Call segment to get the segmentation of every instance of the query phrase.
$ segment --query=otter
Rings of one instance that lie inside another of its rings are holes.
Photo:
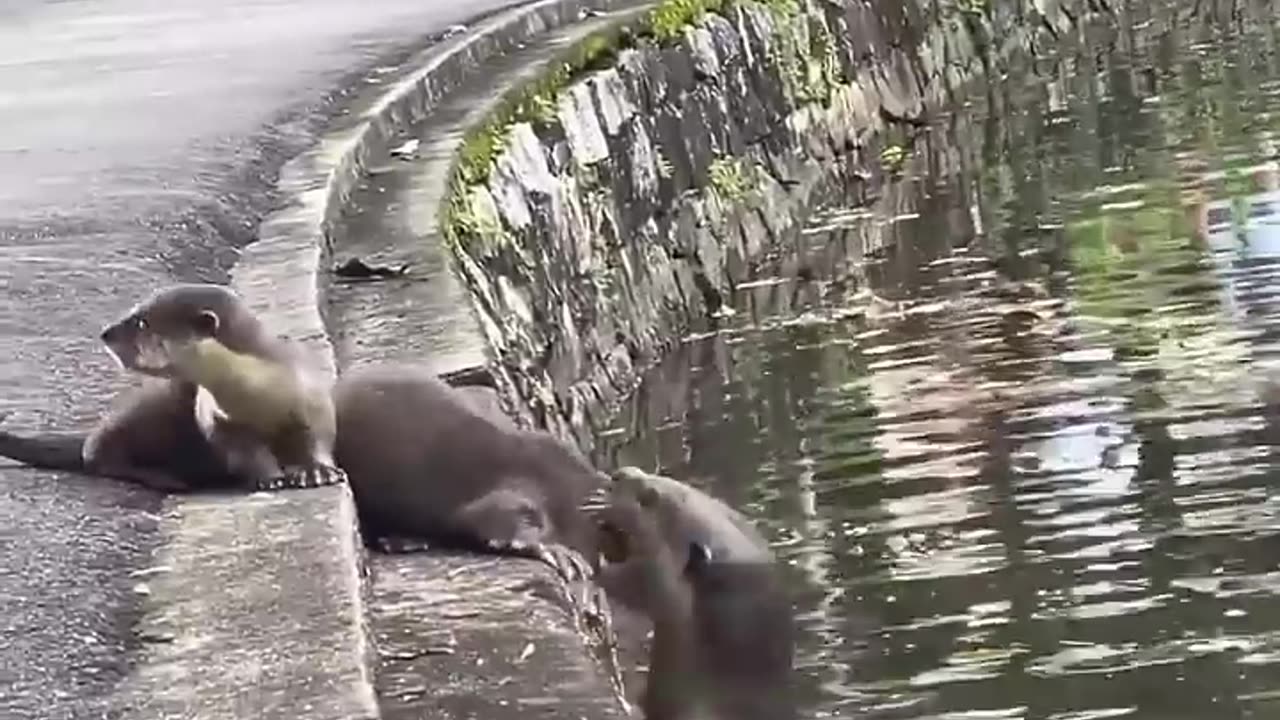
[[[254,489],[301,488],[343,483],[346,475],[334,462],[335,413],[327,379],[308,368],[298,346],[272,334],[229,287],[211,284],[180,284],[157,290],[101,332],[100,340],[123,369],[144,376],[142,385],[120,394],[109,413],[90,431],[24,436],[0,430],[0,454],[35,467],[86,473],[124,481],[167,492],[248,486]]]
[[[333,392],[337,420],[336,463],[346,471],[355,498],[362,531],[373,546],[389,552],[412,551],[435,545],[488,552],[512,553],[544,560],[569,581],[586,580],[593,574],[597,536],[592,519],[578,508],[608,480],[573,448],[549,433],[518,428],[497,406],[444,381],[422,366],[380,361],[355,367],[340,375]]]
[[[794,649],[794,614],[769,545],[747,519],[720,500],[676,480],[627,465],[613,472],[609,489],[584,507],[595,518],[605,559],[595,578],[611,599],[646,615],[653,623],[646,682],[639,704],[648,720],[786,720],[797,715],[791,685]]]

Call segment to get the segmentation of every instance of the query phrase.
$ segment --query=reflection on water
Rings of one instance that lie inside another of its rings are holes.
[[[917,144],[916,163],[869,208],[830,208],[810,225],[804,260],[816,279],[797,281],[794,265],[739,292],[736,316],[718,331],[694,338],[653,373],[606,443],[613,460],[647,465],[701,484],[756,518],[797,577],[796,605],[804,631],[799,661],[815,717],[1040,718],[1044,719],[1280,717],[1280,501],[1273,470],[1280,433],[1280,167],[1271,160],[1280,80],[1273,29],[1249,20],[1240,2],[1224,20],[1194,14],[1223,4],[1185,2],[1151,9],[1152,17],[1126,16],[1131,28],[1029,66]]]

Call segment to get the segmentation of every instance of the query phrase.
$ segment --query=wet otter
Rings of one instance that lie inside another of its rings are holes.
[[[328,380],[308,368],[298,346],[270,333],[236,293],[223,285],[179,284],[155,292],[101,332],[101,340],[124,369],[146,376],[142,386],[126,391],[92,431],[23,436],[0,431],[0,454],[37,467],[81,472],[123,480],[166,492],[238,486],[266,489],[318,486],[343,482],[346,474],[334,464],[335,415]]]
[[[768,544],[743,516],[719,500],[681,482],[632,467],[615,470],[606,498],[590,510],[598,523],[605,563],[595,577],[611,598],[650,617],[653,624],[647,683],[640,701],[647,720],[784,720],[796,716],[791,687],[794,646],[794,616]]]

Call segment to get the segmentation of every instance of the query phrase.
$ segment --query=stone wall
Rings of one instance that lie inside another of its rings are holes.
[[[583,76],[559,93],[553,117],[515,124],[484,182],[455,185],[448,230],[456,266],[468,286],[487,339],[494,378],[524,422],[572,435],[586,449],[647,366],[697,323],[711,322],[730,305],[735,288],[796,249],[807,210],[827,192],[871,192],[899,166],[918,128],[941,117],[976,78],[1075,26],[1076,15],[1056,0],[795,0],[741,1],[700,18],[671,43],[639,42],[620,52],[612,66]]]

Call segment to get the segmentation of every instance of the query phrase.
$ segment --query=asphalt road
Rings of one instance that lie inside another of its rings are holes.
[[[342,102],[342,89],[362,86],[380,65],[394,64],[450,24],[516,2],[503,0],[6,0],[0,4],[0,345],[0,412],[13,411],[7,424],[21,430],[87,425],[126,382],[96,343],[97,329],[157,285],[178,280],[225,279],[236,245],[247,241],[275,198],[269,191],[277,167],[311,141],[328,113]],[[117,484],[0,466],[0,718],[100,718],[103,700],[126,670],[137,579],[130,574],[149,563],[159,497]]]

